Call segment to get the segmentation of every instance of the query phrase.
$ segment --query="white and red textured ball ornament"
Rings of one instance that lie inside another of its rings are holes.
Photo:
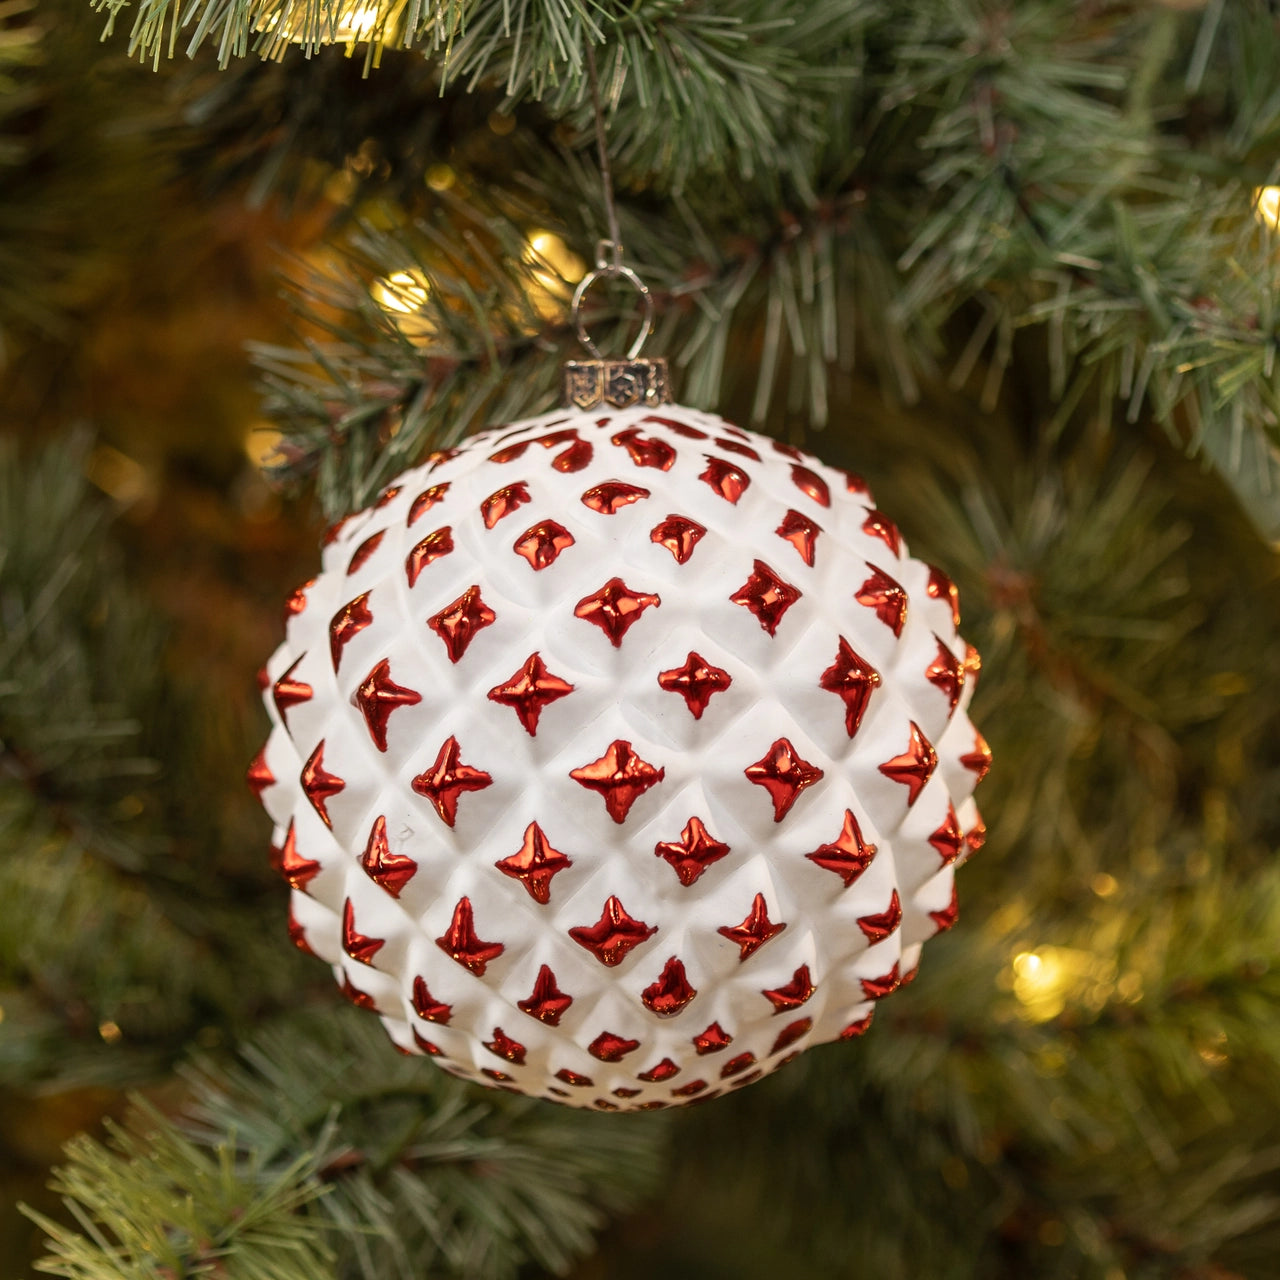
[[[327,961],[348,998],[378,1013],[395,1044],[467,1079],[604,1111],[651,1109],[702,1099],[761,1077],[810,1045],[861,1034],[876,1004],[914,974],[923,942],[956,921],[954,869],[985,832],[971,795],[991,756],[965,713],[980,663],[958,635],[957,591],[941,572],[913,559],[860,480],[705,412],[666,406],[560,412],[485,432],[399,478],[374,505],[330,531],[321,574],[289,598],[286,639],[267,665],[265,701],[275,728],[248,775],[276,825],[274,859],[292,891],[290,930],[296,944]]]

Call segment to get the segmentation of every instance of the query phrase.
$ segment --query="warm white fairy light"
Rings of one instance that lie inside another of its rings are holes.
[[[532,267],[531,274],[536,287],[530,290],[530,301],[540,318],[549,319],[563,312],[575,286],[586,272],[586,264],[560,237],[546,230],[535,229],[529,232],[523,256],[525,263]]]
[[[415,267],[394,272],[382,279],[375,281],[371,289],[373,300],[390,316],[398,330],[413,343],[424,343],[434,337],[438,328],[426,309],[430,298],[430,287],[425,273]]]
[[[1280,186],[1270,185],[1254,189],[1254,214],[1258,221],[1273,229],[1280,229]]]

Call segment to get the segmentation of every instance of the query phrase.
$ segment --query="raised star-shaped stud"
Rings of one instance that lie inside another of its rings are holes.
[[[973,751],[960,756],[961,765],[976,775],[975,785],[984,779],[992,763],[992,751],[980,732],[975,730],[975,745]]]
[[[269,767],[266,760],[266,746],[265,743],[256,755],[246,771],[246,782],[259,800],[266,788],[274,784],[276,780]]]
[[[535,652],[526,661],[505,683],[496,686],[488,691],[488,699],[513,709],[529,736],[535,736],[540,715],[545,706],[571,693],[575,686],[550,673],[539,653]]]
[[[704,1031],[693,1037],[691,1041],[698,1055],[702,1056],[721,1051],[732,1043],[733,1037],[722,1028],[718,1022],[713,1022]]]
[[[680,694],[695,719],[700,719],[712,696],[729,688],[733,681],[727,672],[713,665],[694,651],[690,651],[684,666],[659,672],[658,683],[663,690]]]
[[[571,859],[551,846],[537,823],[532,821],[525,830],[522,847],[517,853],[495,863],[496,868],[508,876],[520,881],[533,899],[543,905],[549,902],[551,880],[554,875],[572,865]]]
[[[455,550],[450,526],[443,526],[428,534],[411,549],[404,562],[409,587],[414,587],[423,570],[432,563]]]
[[[637,428],[630,428],[612,435],[611,441],[613,445],[625,448],[635,466],[654,468],[664,471],[669,471],[676,459],[676,450],[668,443],[656,437],[643,437]]]
[[[472,905],[469,898],[464,896],[456,904],[448,930],[439,938],[435,940],[437,945],[455,961],[479,977],[484,975],[487,965],[505,951],[504,945],[496,942],[483,942],[478,936],[475,929]]]
[[[357,548],[353,554],[346,570],[347,577],[355,574],[372,556],[381,544],[385,536],[385,530],[380,530],[362,542]]]
[[[570,928],[567,933],[576,942],[592,953],[602,964],[611,967],[620,964],[633,948],[646,941],[657,932],[657,928],[631,917],[616,896],[610,896],[605,903],[599,920],[595,925]]]
[[[929,573],[926,586],[926,592],[931,598],[945,601],[949,604],[954,627],[958,629],[960,625],[959,591],[953,581],[940,569],[934,566],[929,566]]]
[[[873,945],[887,938],[900,926],[903,916],[903,912],[898,891],[893,889],[888,907],[883,912],[865,915],[857,919],[857,924],[869,941]]]
[[[963,846],[963,837],[958,819],[953,804],[948,800],[947,812],[943,821],[935,831],[928,837],[928,841],[938,853],[944,865],[954,862],[959,855]]]
[[[398,898],[405,885],[417,872],[417,862],[406,855],[392,853],[389,846],[385,816],[379,815],[374,822],[361,861],[361,866],[368,876],[394,897]]]
[[[987,828],[980,814],[975,811],[975,821],[973,826],[965,836],[965,846],[968,854],[976,853],[985,845],[987,833]]]
[[[839,875],[847,888],[863,873],[877,854],[877,846],[864,840],[858,823],[852,812],[846,809],[841,833],[833,842],[819,846],[814,852],[804,855],[820,867]]]
[[[873,509],[868,511],[862,526],[862,531],[883,541],[895,556],[899,556],[901,549],[901,536],[893,521],[879,511]]]
[[[450,486],[448,481],[429,487],[417,496],[411,505],[406,522],[406,527],[412,527],[421,516],[442,500]]]
[[[459,662],[477,633],[494,622],[497,616],[482,600],[479,585],[472,585],[457,599],[427,620],[427,625],[440,636],[445,645],[451,662],[455,664]]]
[[[623,740],[615,740],[601,757],[592,763],[570,771],[569,776],[583,786],[600,794],[604,800],[607,811],[615,823],[623,823],[632,805],[639,796],[665,778],[665,769],[646,762],[635,753],[630,743]]]
[[[651,1069],[637,1075],[637,1079],[647,1083],[661,1083],[672,1078],[679,1073],[680,1068],[667,1056]],[[620,1096],[621,1091],[615,1090],[615,1096]]]
[[[766,900],[762,893],[757,893],[748,914],[741,924],[731,927],[727,926],[718,928],[717,932],[740,948],[739,961],[744,961],[787,927],[785,923],[772,923],[769,918]]]
[[[327,801],[345,788],[345,780],[325,770],[323,766],[325,742],[322,738],[301,770],[300,780],[302,788],[313,807],[327,827],[332,828],[332,823],[327,810]]]
[[[486,1049],[498,1056],[516,1065],[525,1065],[526,1047],[504,1033],[500,1027],[494,1027],[493,1032],[493,1039],[489,1042],[483,1042]]]
[[[563,551],[574,544],[575,540],[570,532],[561,524],[553,520],[544,520],[532,526],[515,540],[513,550],[526,559],[535,571],[541,571],[553,563]]]
[[[777,535],[790,543],[808,566],[812,567],[815,562],[815,545],[817,536],[823,531],[822,527],[808,517],[790,508],[775,531]]]
[[[573,997],[560,990],[553,972],[548,965],[542,963],[529,998],[516,1002],[519,1009],[528,1015],[548,1025],[557,1026],[564,1012],[573,1002]]]
[[[411,1028],[414,1044],[425,1054],[432,1056],[442,1056],[443,1052],[438,1046],[421,1036],[416,1027]]]
[[[706,483],[716,494],[735,506],[750,484],[750,478],[740,467],[726,460],[710,455],[705,455],[707,467],[698,478]]]
[[[433,764],[421,774],[412,779],[411,785],[414,791],[430,800],[442,820],[451,827],[455,826],[459,794],[463,792],[481,790],[492,784],[491,774],[461,763],[459,745],[455,736],[450,736],[441,747]]]
[[[277,679],[272,687],[273,701],[282,720],[287,727],[286,712],[294,706],[307,702],[313,697],[313,687],[308,683],[297,679],[294,674],[306,656],[305,652]]]
[[[860,979],[860,985],[866,998],[872,1000],[876,1000],[884,998],[896,991],[902,982],[899,963],[895,962],[890,971],[880,977],[869,979]]]
[[[943,932],[953,927],[958,919],[958,898],[956,889],[953,883],[950,900],[946,907],[938,911],[930,911],[928,914],[935,924],[938,933]]]
[[[661,1017],[669,1017],[679,1013],[693,1000],[697,993],[689,981],[683,963],[679,958],[672,956],[666,962],[659,978],[641,992],[642,1003],[652,1012]]]
[[[791,478],[793,483],[810,498],[824,507],[830,507],[830,491],[826,481],[811,469],[799,464],[793,464],[791,468]]]
[[[271,846],[271,863],[291,888],[304,892],[308,884],[321,870],[321,863],[305,858],[297,849],[294,821],[290,819],[283,844],[278,848]]]
[[[294,589],[286,599],[284,605],[284,616],[283,621],[287,625],[289,618],[300,614],[305,610],[307,602],[307,592],[315,583],[316,579],[312,578]]]
[[[551,464],[553,469],[562,473],[574,473],[585,469],[591,462],[594,452],[593,445],[588,441],[575,438],[569,446],[554,457]]]
[[[936,751],[915,722],[911,720],[909,743],[904,752],[879,766],[879,771],[887,777],[906,786],[908,790],[907,806],[913,805],[936,768],[938,761]]]
[[[812,1018],[803,1018],[789,1024],[779,1033],[770,1051],[770,1055],[778,1053],[802,1039],[812,1028]]]
[[[590,1077],[577,1073],[567,1068],[563,1068],[556,1073],[556,1078],[574,1087],[593,1087],[593,1081]],[[563,1093],[557,1089],[557,1093]]]
[[[620,647],[624,636],[646,608],[659,606],[661,602],[659,595],[635,591],[628,587],[620,577],[613,577],[595,592],[581,599],[574,609],[575,616],[599,627],[608,637],[615,648]]]
[[[874,689],[883,683],[879,672],[855,652],[844,637],[840,635],[837,653],[833,664],[822,673],[818,683],[822,689],[837,695],[844,701],[846,730],[850,739],[856,734],[861,724]]]
[[[376,501],[374,505],[374,509],[380,509],[390,504],[398,496],[401,491],[401,486],[389,486],[382,493]]]
[[[375,999],[366,992],[355,987],[344,970],[342,983],[339,988],[341,993],[356,1007],[376,1012],[378,1011]]]
[[[585,491],[581,497],[582,504],[603,515],[613,515],[623,507],[634,503],[651,496],[651,491],[643,487],[616,480],[610,480],[601,483]]]
[[[808,965],[803,965],[795,970],[791,980],[775,989],[761,991],[773,1006],[775,1015],[800,1007],[811,998],[817,987],[812,981]]]
[[[441,1025],[448,1025],[452,1012],[452,1006],[439,1001],[433,997],[424,979],[420,976],[415,976],[413,984],[411,1002],[415,1012],[419,1018]]]
[[[296,918],[291,900],[289,907],[287,921],[287,932],[292,943],[303,953],[314,957],[316,954],[309,942],[302,924]]]
[[[366,935],[358,931],[355,924],[353,904],[349,898],[344,901],[342,924],[342,946],[348,956],[360,963],[370,965],[374,956],[385,946],[385,939],[380,939]]]
[[[483,521],[487,529],[492,529],[498,521],[508,516],[532,500],[526,482],[518,482],[495,491],[481,502],[480,509]]]
[[[588,1047],[588,1051],[591,1055],[604,1062],[615,1063],[631,1052],[640,1047],[640,1041],[623,1037],[605,1030]]]
[[[860,1037],[866,1033],[870,1026],[873,1018],[874,1012],[874,1007],[864,1015],[847,1025],[840,1033],[838,1038],[843,1041],[851,1040]]]
[[[697,543],[707,532],[706,528],[697,522],[684,516],[672,514],[655,526],[650,532],[651,541],[666,548],[671,553],[678,564],[684,564],[689,560]]]
[[[775,741],[765,756],[745,769],[744,773],[751,782],[766,789],[772,800],[776,822],[781,822],[794,804],[801,791],[819,781],[824,775],[824,771],[802,758],[788,739],[784,737]]]
[[[373,617],[368,605],[370,592],[364,592],[338,610],[330,621],[329,632],[331,660],[334,672],[338,671],[341,657],[346,645],[360,632],[372,624]]]
[[[960,699],[965,679],[965,670],[963,661],[954,654],[941,639],[935,636],[938,649],[937,655],[925,670],[925,678],[943,693],[949,703],[949,714],[953,714]]]
[[[758,620],[762,628],[772,637],[776,634],[777,627],[786,612],[803,594],[796,588],[782,579],[763,561],[755,559],[751,576],[729,599],[734,603],[747,608]]]
[[[421,695],[414,690],[398,685],[391,679],[389,659],[384,659],[374,666],[355,691],[352,700],[363,715],[371,737],[380,751],[387,752],[387,728],[390,714],[399,707],[415,705],[422,701]]]
[[[972,688],[976,690],[982,667],[982,662],[980,654],[972,644],[967,644],[964,662],[966,677]]]
[[[874,610],[878,619],[890,628],[896,637],[900,637],[907,615],[908,599],[904,588],[895,580],[876,566],[868,564],[871,573],[855,595],[855,599],[861,604]]]
[[[711,864],[726,856],[730,851],[730,847],[711,836],[700,818],[695,816],[690,818],[682,832],[680,841],[660,842],[655,847],[655,855],[666,860],[676,873],[681,884],[687,887],[693,884]]]

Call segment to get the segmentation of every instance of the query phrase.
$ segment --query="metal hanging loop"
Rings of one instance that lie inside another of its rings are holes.
[[[603,359],[600,351],[588,333],[582,313],[582,303],[588,290],[600,279],[618,278],[626,280],[640,296],[643,308],[642,327],[626,354],[626,359],[633,360],[638,357],[653,328],[654,312],[654,299],[649,289],[634,270],[622,262],[622,246],[613,240],[597,241],[595,267],[582,278],[574,292],[571,305],[571,314],[578,340],[595,359]]]

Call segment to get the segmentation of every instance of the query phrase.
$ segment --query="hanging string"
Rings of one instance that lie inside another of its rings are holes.
[[[611,265],[616,268],[621,266],[622,246],[618,221],[604,119],[599,88],[597,65],[593,45],[588,43],[586,47],[586,58],[594,119],[594,123],[610,244],[612,250]]]

